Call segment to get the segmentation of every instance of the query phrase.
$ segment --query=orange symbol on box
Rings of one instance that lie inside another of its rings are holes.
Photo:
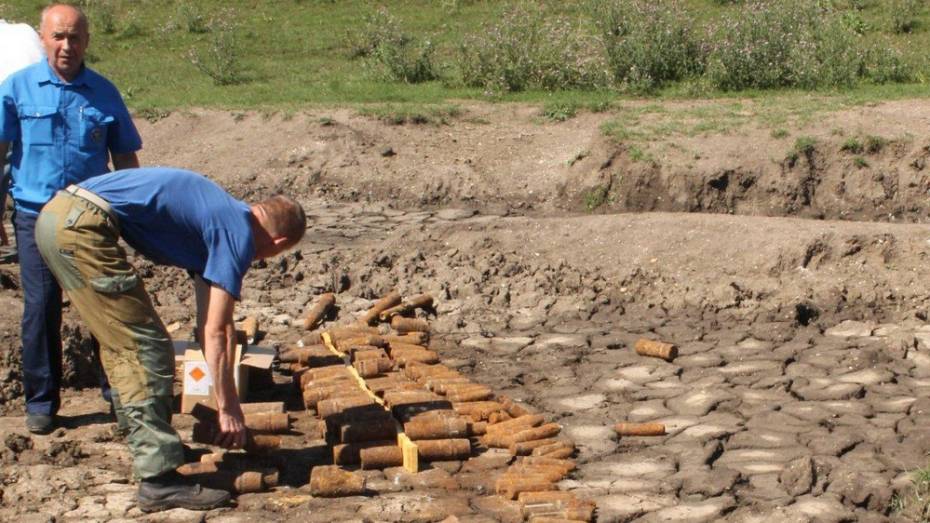
[[[194,380],[195,381],[199,381],[207,375],[198,367],[190,371],[189,374]]]

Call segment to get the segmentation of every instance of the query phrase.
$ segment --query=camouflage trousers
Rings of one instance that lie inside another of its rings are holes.
[[[128,424],[127,440],[133,456],[133,470],[137,479],[149,478],[174,469],[183,463],[183,446],[177,433],[171,426],[174,368],[174,354],[170,338],[125,251],[119,243],[119,228],[108,204],[97,196],[73,186],[59,192],[43,209],[36,223],[36,239],[39,251],[84,322],[99,341],[101,362],[111,382],[114,404],[120,417]]]

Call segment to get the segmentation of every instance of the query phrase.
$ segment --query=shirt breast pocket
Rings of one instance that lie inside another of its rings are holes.
[[[21,106],[20,111],[21,133],[21,138],[24,145],[32,146],[39,145],[53,145],[54,118],[57,111],[56,107],[42,106]]]
[[[85,107],[82,112],[81,125],[81,138],[80,145],[82,150],[97,150],[102,148],[106,145],[108,128],[116,119],[112,116],[104,113],[94,108],[89,107]]]

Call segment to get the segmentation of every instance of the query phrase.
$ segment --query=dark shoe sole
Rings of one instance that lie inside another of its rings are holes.
[[[190,510],[198,510],[202,511],[215,509],[228,505],[230,498],[228,497],[224,499],[216,502],[202,504],[187,502],[181,502],[174,500],[164,500],[145,502],[137,499],[137,505],[140,510],[145,513],[151,513],[178,508],[182,508]]]
[[[30,424],[27,417],[26,428],[30,433],[37,435],[47,435],[51,433],[56,427],[56,423],[52,420],[47,424]]]

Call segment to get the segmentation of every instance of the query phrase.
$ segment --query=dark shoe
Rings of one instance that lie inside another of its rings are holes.
[[[137,497],[139,509],[146,513],[178,508],[183,508],[191,510],[208,510],[227,505],[230,499],[230,495],[227,491],[207,488],[192,482],[174,471],[156,477],[145,479],[140,482]]]
[[[39,435],[46,435],[52,432],[56,425],[55,416],[51,415],[37,414],[26,414],[26,429],[31,433]]]

